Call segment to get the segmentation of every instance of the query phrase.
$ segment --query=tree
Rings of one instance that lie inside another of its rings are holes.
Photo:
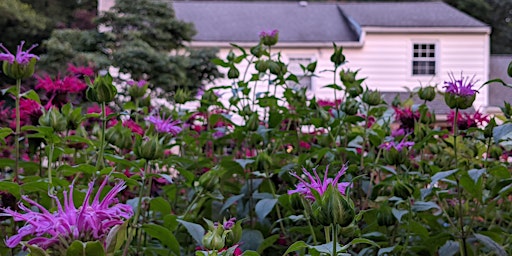
[[[167,92],[173,91],[178,87],[192,90],[212,80],[220,75],[211,59],[216,57],[216,51],[211,49],[191,50],[186,47],[184,43],[191,40],[195,32],[192,24],[177,20],[173,9],[165,3],[148,0],[118,0],[112,10],[107,12],[98,19],[99,27],[108,28],[103,31],[91,30],[87,31],[71,30],[56,30],[46,43],[48,54],[43,56],[41,62],[49,70],[56,71],[57,66],[61,66],[68,62],[82,65],[94,62],[97,67],[115,66],[119,68],[120,72],[129,73],[133,79],[145,79]]]

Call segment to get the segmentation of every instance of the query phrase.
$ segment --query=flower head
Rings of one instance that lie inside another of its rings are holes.
[[[444,88],[446,88],[446,93],[450,94],[454,94],[460,96],[472,96],[479,91],[473,89],[474,84],[475,84],[473,80],[474,77],[470,79],[469,77],[463,77],[462,74],[460,79],[456,79],[453,74],[449,74],[449,76],[451,80],[449,81],[445,81],[444,84],[445,84]]]
[[[482,112],[477,111],[473,114],[469,113],[460,113],[459,111],[457,118],[457,125],[459,130],[465,130],[472,127],[477,127],[489,122],[490,121],[489,116],[481,113]],[[451,111],[447,116],[447,120],[449,123],[453,123],[455,119],[455,111]]]
[[[388,151],[394,148],[395,149],[400,152],[401,151],[405,148],[411,147],[414,146],[415,143],[414,142],[402,140],[403,141],[398,142],[394,141],[389,141],[382,143],[379,147],[379,148],[384,149]]]
[[[67,70],[71,73],[76,76],[94,76],[94,70],[92,67],[82,66],[75,66],[72,64],[68,64],[68,68]]]
[[[145,118],[146,121],[154,125],[157,132],[160,133],[169,133],[175,136],[182,131],[182,129],[179,125],[181,121],[175,120],[174,122],[170,116],[168,119],[163,119],[160,117],[156,115],[152,115]]]
[[[6,53],[0,53],[0,61],[6,61],[12,64],[16,62],[19,64],[25,65],[29,63],[33,58],[39,60],[39,56],[29,53],[31,50],[38,46],[37,44],[32,45],[28,50],[24,51],[22,49],[25,42],[21,41],[20,45],[18,45],[16,55],[11,54],[0,42],[0,47]]]
[[[133,81],[135,80],[131,80],[126,83],[131,86],[144,87],[148,82],[145,80]]]
[[[297,193],[304,195],[306,199],[314,200],[315,198],[313,195],[312,190],[317,191],[321,196],[325,193],[330,183],[334,188],[337,188],[342,195],[345,195],[346,189],[350,186],[350,182],[339,182],[340,178],[346,171],[348,169],[347,166],[343,166],[340,171],[336,174],[335,178],[328,178],[328,165],[327,167],[323,179],[321,179],[316,171],[316,168],[313,169],[314,176],[310,173],[303,167],[303,172],[306,176],[308,181],[307,181],[295,173],[290,174],[300,181],[296,186],[296,189],[288,191],[288,194],[292,194]]]
[[[116,195],[126,187],[124,181],[120,181],[106,194],[104,198],[100,201],[99,197],[108,180],[109,177],[105,178],[91,202],[90,201],[94,187],[94,181],[89,183],[89,187],[82,205],[78,208],[75,207],[73,199],[73,183],[69,188],[69,195],[65,190],[63,193],[63,203],[54,195],[50,195],[57,205],[57,211],[52,213],[36,202],[26,196],[22,196],[24,200],[29,203],[32,207],[28,207],[20,203],[19,208],[26,213],[20,213],[7,208],[2,209],[5,213],[0,214],[4,216],[12,216],[15,221],[25,221],[25,225],[19,229],[17,234],[10,237],[6,240],[6,245],[11,248],[16,247],[22,240],[26,236],[30,235],[34,237],[27,244],[34,244],[45,250],[49,248],[60,249],[66,249],[66,244],[70,244],[73,240],[90,241],[101,241],[105,246],[105,240],[107,235],[114,226],[120,225],[127,219],[131,218],[133,211],[129,205],[125,204],[119,204]],[[34,208],[39,209],[34,212]]]
[[[259,37],[260,37],[260,41],[263,45],[270,46],[276,45],[278,41],[279,31],[276,29],[269,31],[264,31],[260,32]]]

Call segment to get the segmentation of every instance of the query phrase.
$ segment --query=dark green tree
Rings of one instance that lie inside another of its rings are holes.
[[[104,31],[56,30],[46,44],[49,53],[43,56],[42,63],[49,70],[53,70],[69,61],[81,65],[91,63],[100,68],[111,65],[119,68],[119,72],[131,74],[132,78],[148,80],[154,85],[168,92],[173,91],[178,88],[194,90],[199,86],[211,81],[220,75],[211,59],[216,57],[216,51],[211,49],[188,49],[184,44],[190,41],[195,33],[193,24],[177,20],[172,7],[162,2],[147,0],[118,0],[112,10],[103,14],[98,20],[99,27]]]

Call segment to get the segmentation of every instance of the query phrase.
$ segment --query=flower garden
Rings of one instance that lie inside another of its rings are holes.
[[[479,89],[472,79],[452,75],[444,85],[421,87],[411,93],[423,101],[418,105],[411,100],[384,102],[379,91],[364,89],[365,83],[356,72],[345,69],[343,49],[334,45],[331,58],[333,83],[325,86],[333,90],[334,101],[306,97],[305,89],[297,89],[298,76],[312,76],[316,71],[316,62],[302,67],[304,74],[291,74],[272,47],[278,43],[278,31],[260,34],[261,42],[248,50],[234,45],[233,50],[225,59],[215,59],[215,64],[225,69],[232,84],[209,88],[196,96],[185,90],[176,90],[168,107],[154,107],[152,91],[159,86],[143,81],[124,80],[93,68],[70,65],[62,69],[60,78],[36,74],[38,57],[20,45],[14,54],[3,46],[0,55],[4,74],[16,81],[2,91],[8,100],[0,101],[0,153],[0,235],[0,255],[369,255],[512,255],[512,180],[511,171],[512,107],[505,102],[502,117],[468,112]],[[452,112],[445,121],[439,120],[426,105],[440,94]],[[228,102],[219,101],[218,89],[233,91]],[[24,81],[32,77],[38,80],[33,88],[24,87]],[[268,87],[267,93],[255,94],[254,86]],[[184,106],[191,101],[197,103],[197,109],[187,110]],[[247,63],[255,72],[238,68]],[[275,90],[284,90],[283,97],[276,97]],[[243,120],[242,124],[233,121],[235,117]]]

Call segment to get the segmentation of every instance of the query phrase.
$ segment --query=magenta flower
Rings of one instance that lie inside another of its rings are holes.
[[[277,29],[273,29],[275,30],[267,31],[261,31],[259,35],[260,38],[269,37],[273,37],[277,35],[279,33]]]
[[[473,89],[474,83],[473,79],[474,77],[470,79],[469,77],[463,77],[461,73],[461,79],[456,79],[453,74],[449,74],[451,81],[445,81],[444,84],[445,84],[444,88],[446,88],[446,93],[453,94],[459,96],[472,96],[479,91]]]
[[[0,42],[0,47],[6,53],[0,53],[0,61],[6,61],[12,64],[16,62],[19,64],[25,65],[29,63],[31,59],[35,58],[39,61],[39,57],[36,55],[28,53],[33,49],[39,45],[36,44],[31,46],[28,50],[24,51],[22,49],[25,42],[21,41],[20,45],[18,45],[17,49],[16,56],[12,55]]]
[[[226,230],[228,230],[232,228],[236,223],[236,219],[237,218],[233,217],[228,220],[223,222],[223,228]]]
[[[153,116],[149,116],[145,118],[146,121],[154,125],[155,129],[158,133],[169,133],[175,136],[182,131],[182,129],[179,125],[181,121],[175,120],[174,122],[170,116],[168,119],[163,119],[158,116],[154,115]]]
[[[347,166],[343,166],[340,171],[336,174],[335,178],[328,178],[328,167],[327,165],[323,180],[320,178],[316,171],[316,168],[313,169],[314,176],[309,173],[304,167],[302,172],[306,175],[308,182],[295,173],[290,174],[300,181],[296,186],[296,189],[287,191],[289,195],[291,194],[298,193],[304,195],[306,199],[313,200],[316,198],[313,195],[312,190],[316,191],[321,195],[323,195],[327,189],[329,184],[338,189],[342,195],[346,195],[346,189],[350,186],[350,182],[339,182],[341,176],[345,173],[348,168]]]
[[[477,111],[473,114],[469,113],[458,113],[457,121],[457,125],[459,130],[465,130],[472,127],[476,127],[481,126],[490,121],[489,116],[481,113],[482,112]],[[450,112],[447,116],[447,122],[452,123],[454,122],[455,118],[455,111],[450,111]]]
[[[113,227],[124,223],[124,221],[132,217],[133,211],[129,205],[117,203],[116,195],[126,187],[124,181],[119,181],[105,196],[101,201],[99,199],[100,195],[108,180],[106,176],[99,188],[91,203],[89,202],[94,188],[94,181],[89,183],[89,187],[82,205],[77,209],[74,204],[73,199],[73,185],[69,186],[69,195],[65,190],[63,193],[63,205],[55,195],[51,196],[54,200],[57,206],[57,211],[52,213],[36,202],[25,196],[22,198],[32,206],[30,208],[21,203],[18,207],[26,213],[22,213],[16,212],[10,209],[3,209],[4,213],[0,214],[0,216],[12,216],[16,222],[21,221],[26,222],[24,226],[18,230],[17,234],[10,237],[6,240],[6,245],[11,248],[15,247],[27,236],[33,236],[27,244],[36,245],[45,250],[49,248],[62,251],[74,240],[89,241],[101,241],[105,247],[105,240],[108,234]],[[35,212],[33,208],[39,209]]]
[[[76,76],[94,76],[94,71],[92,67],[82,66],[75,66],[72,64],[68,64],[68,68],[67,70],[71,73]]]
[[[400,152],[401,151],[405,148],[414,146],[414,142],[408,141],[404,141],[404,140],[400,142],[393,141],[389,141],[385,142],[380,145],[379,146],[380,149],[384,149],[388,151],[394,148],[398,151]]]

